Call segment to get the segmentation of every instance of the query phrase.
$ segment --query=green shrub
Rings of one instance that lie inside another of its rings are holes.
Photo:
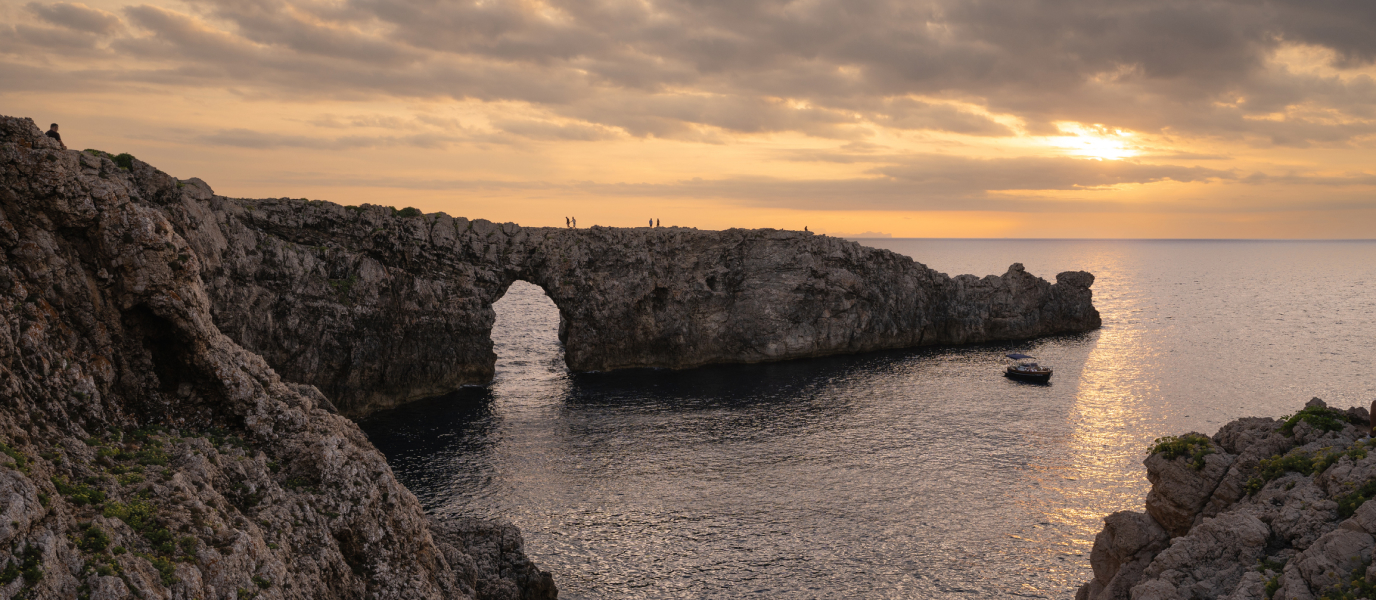
[[[22,553],[18,554],[8,561],[4,569],[0,571],[0,585],[7,585],[22,576],[25,581],[25,587],[28,588],[33,586],[43,579],[42,564],[42,551],[35,545],[29,544]]]
[[[175,566],[173,562],[167,557],[143,555],[143,558],[149,560],[153,567],[160,572],[162,583],[166,586],[172,586],[177,580],[174,576]]]
[[[1293,429],[1301,421],[1308,423],[1314,428],[1325,432],[1340,431],[1350,422],[1346,412],[1334,409],[1322,407],[1307,407],[1294,414],[1283,417],[1284,422],[1279,430],[1286,436],[1293,436]]]
[[[404,218],[412,218],[421,216],[423,214],[420,210],[413,207],[407,207],[395,212],[396,216]]]
[[[110,576],[122,574],[122,569],[117,561],[112,560],[101,560],[95,563],[88,563],[87,566],[96,574],[102,576]]]
[[[140,500],[136,500],[130,503],[112,502],[105,507],[104,514],[107,518],[117,518],[123,521],[146,539],[155,552],[161,555],[171,555],[175,553],[174,536],[166,527],[162,526],[157,516],[157,508],[150,503]]]
[[[135,461],[141,465],[153,465],[164,466],[168,464],[170,460],[170,456],[163,450],[157,447],[144,447],[136,452],[134,456]]]
[[[156,507],[150,503],[140,500],[136,500],[128,503],[118,502],[111,502],[105,506],[103,513],[107,518],[117,518],[124,522],[137,532],[144,536],[154,546],[171,540],[171,535],[166,528],[160,526]]]
[[[194,556],[199,545],[199,539],[193,536],[184,536],[178,539],[177,544],[183,554],[190,556]]]
[[[1173,460],[1180,457],[1188,457],[1190,466],[1196,470],[1202,470],[1205,465],[1205,456],[1216,453],[1211,440],[1207,437],[1199,434],[1187,434],[1183,436],[1169,436],[1156,439],[1148,453],[1149,455],[1162,454],[1166,460]]]
[[[0,441],[0,452],[14,461],[14,463],[5,465],[20,471],[26,474],[30,471],[28,458],[23,454],[6,444]]]
[[[135,157],[127,153],[122,153],[113,157],[113,160],[120,168],[131,171]]]
[[[1288,472],[1295,472],[1306,475],[1312,474],[1315,469],[1315,460],[1313,456],[1305,452],[1293,452],[1283,455],[1279,455],[1259,461],[1259,472],[1261,477],[1268,481],[1276,479]]]
[[[151,424],[130,430],[125,433],[126,438],[134,442],[142,444],[151,443],[161,446],[161,441],[156,437],[164,434],[168,431],[165,427],[155,424]]]
[[[85,484],[72,484],[60,477],[53,477],[51,480],[59,493],[68,498],[69,501],[78,506],[88,505],[99,505],[105,501],[106,495],[104,491]]]
[[[1352,571],[1346,580],[1340,582],[1327,590],[1319,596],[1319,600],[1358,600],[1372,598],[1376,598],[1376,582],[1369,582],[1364,578],[1367,564]]]
[[[1278,590],[1280,586],[1280,573],[1278,573],[1273,577],[1266,581],[1264,588],[1264,592],[1266,600],[1270,600]]]
[[[1347,494],[1337,497],[1339,519],[1345,519],[1353,515],[1358,508],[1368,500],[1376,496],[1376,480],[1366,482],[1357,489]]]
[[[81,550],[94,553],[103,551],[110,544],[110,537],[101,528],[94,524],[89,524],[83,529],[82,536],[77,545]]]

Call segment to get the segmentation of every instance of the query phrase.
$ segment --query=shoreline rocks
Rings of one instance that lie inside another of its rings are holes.
[[[363,433],[312,386],[285,381],[259,356],[237,344],[218,329],[203,274],[219,256],[206,254],[181,234],[189,214],[169,219],[169,209],[145,194],[152,182],[171,194],[188,186],[136,160],[118,164],[108,156],[62,149],[27,119],[0,117],[0,598],[174,599],[315,598],[413,598],[546,599],[557,595],[551,579],[524,559],[519,534],[510,525],[432,522]]]
[[[1096,538],[1091,555],[1095,576],[1078,590],[1076,600],[1159,600],[1207,598],[1234,600],[1313,600],[1319,598],[1376,598],[1376,568],[1371,561],[1376,542],[1376,503],[1366,502],[1376,496],[1376,442],[1370,438],[1371,415],[1366,408],[1333,409],[1317,398],[1286,419],[1244,418],[1226,424],[1212,437],[1194,433],[1160,439],[1145,462],[1152,485],[1143,513],[1122,510],[1105,518],[1105,529]]]

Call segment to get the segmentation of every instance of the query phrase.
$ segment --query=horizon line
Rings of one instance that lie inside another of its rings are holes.
[[[968,241],[1196,241],[1219,242],[1376,242],[1376,238],[1036,238],[990,237],[855,237],[840,235],[820,234],[850,240],[893,240]]]

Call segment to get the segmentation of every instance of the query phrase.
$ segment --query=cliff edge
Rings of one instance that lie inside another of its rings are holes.
[[[181,191],[190,187],[144,164],[109,155],[63,150],[27,119],[0,117],[0,464],[0,598],[168,599],[321,598],[554,598],[553,580],[525,559],[515,527],[473,521],[431,522],[361,431],[312,386],[284,382],[266,361],[225,336],[214,324],[212,295],[203,283],[208,257],[177,231],[185,230],[147,190]]]
[[[1080,588],[1076,600],[1183,600],[1188,599],[1295,600],[1376,598],[1376,567],[1372,561],[1376,540],[1376,488],[1376,441],[1369,437],[1371,417],[1366,408],[1332,409],[1316,397],[1296,414],[1281,418],[1243,418],[1225,425],[1212,438],[1196,432],[1159,439],[1145,462],[1152,485],[1143,512],[1122,511],[1108,516],[1090,555],[1095,578]]]

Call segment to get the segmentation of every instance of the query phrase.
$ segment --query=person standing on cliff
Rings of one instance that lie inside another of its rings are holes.
[[[659,223],[659,219],[655,219],[654,222],[654,227],[658,228],[660,226]]]
[[[66,148],[65,143],[64,144],[58,131],[60,126],[56,123],[52,123],[49,130],[45,134],[46,136],[55,140],[65,149]]]
[[[566,215],[566,228],[571,227],[570,221],[570,217],[567,217]]]
[[[654,226],[654,219],[650,219],[649,222],[649,227],[653,228]]]
[[[572,228],[576,228],[577,227],[576,222],[576,217],[571,217]]]

